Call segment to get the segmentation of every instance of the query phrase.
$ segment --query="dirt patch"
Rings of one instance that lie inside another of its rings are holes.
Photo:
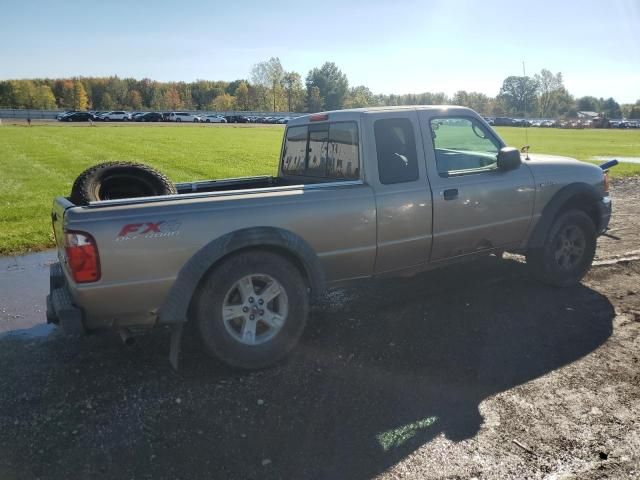
[[[569,474],[576,478],[633,477],[639,472],[640,358],[640,268],[636,262],[596,267],[583,286],[569,289],[550,289],[531,280],[520,262],[492,258],[407,280],[373,282],[345,291],[350,300],[339,307],[335,292],[313,309],[311,322],[300,347],[287,361],[272,369],[251,373],[232,371],[201,355],[194,339],[187,339],[182,370],[174,374],[167,365],[168,335],[161,331],[143,338],[131,349],[110,335],[76,339],[55,335],[48,341],[4,339],[0,351],[0,373],[4,383],[0,395],[0,478],[394,478],[541,477]]]
[[[600,237],[598,241],[598,248],[595,261],[630,256],[640,256],[640,176],[617,179],[612,182],[611,191],[613,213],[608,232],[609,236]]]

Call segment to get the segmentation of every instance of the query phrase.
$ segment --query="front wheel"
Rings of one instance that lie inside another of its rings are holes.
[[[578,210],[570,210],[563,213],[556,219],[548,233],[542,248],[530,249],[526,255],[527,264],[535,277],[546,284],[562,287],[577,285],[590,269],[595,253],[597,238],[596,229],[592,220],[585,212]]]
[[[270,366],[285,356],[297,343],[305,327],[309,301],[306,283],[297,268],[283,257],[274,253],[257,250],[239,254],[228,259],[210,273],[201,287],[195,300],[195,322],[206,351],[231,366],[246,369],[256,369]]]

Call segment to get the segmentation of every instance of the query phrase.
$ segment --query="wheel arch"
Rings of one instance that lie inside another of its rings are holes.
[[[324,289],[324,274],[319,260],[315,252],[305,240],[290,231],[273,227],[253,227],[229,233],[212,241],[203,247],[191,257],[181,269],[159,312],[158,319],[159,324],[172,324],[186,322],[188,318],[189,310],[193,298],[201,282],[209,271],[231,256],[239,254],[245,251],[259,249],[275,252],[290,260],[298,269],[307,282],[310,289],[312,298],[319,296]]]
[[[557,192],[547,204],[544,208],[540,219],[534,228],[527,242],[527,248],[541,248],[544,244],[547,233],[559,215],[568,210],[573,209],[584,211],[592,220],[597,231],[599,231],[601,219],[597,204],[601,197],[597,190],[594,186],[584,183],[574,183],[564,187]]]

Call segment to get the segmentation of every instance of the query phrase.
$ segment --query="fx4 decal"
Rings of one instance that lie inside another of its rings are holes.
[[[175,236],[180,234],[180,229],[181,223],[175,220],[163,220],[161,221],[134,223],[124,225],[119,232],[116,238],[116,241],[121,241],[132,240],[140,238],[163,238]]]

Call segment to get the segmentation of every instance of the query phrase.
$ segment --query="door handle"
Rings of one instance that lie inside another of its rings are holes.
[[[452,200],[457,198],[458,196],[458,191],[457,187],[452,189],[448,189],[443,191],[443,195],[445,200]]]

